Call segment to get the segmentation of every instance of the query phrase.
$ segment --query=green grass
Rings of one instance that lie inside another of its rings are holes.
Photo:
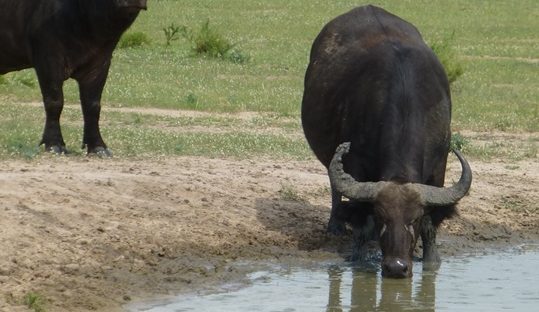
[[[44,307],[44,300],[41,295],[31,292],[27,294],[26,294],[23,299],[23,303],[31,310],[35,312],[44,312],[46,311]]]
[[[464,68],[461,61],[456,54],[456,50],[454,44],[455,36],[454,32],[446,37],[432,43],[430,47],[434,51],[441,63],[444,67],[450,84],[456,81],[464,72]]]
[[[461,134],[457,132],[458,133],[453,133],[451,137],[450,148],[453,150],[458,150],[464,152],[468,147],[470,143],[470,141],[462,135]]]
[[[299,121],[295,119],[276,118],[272,115],[258,115],[252,118],[241,119],[230,115],[206,115],[194,117],[175,117],[137,113],[113,112],[103,112],[102,125],[102,133],[108,145],[112,147],[114,154],[119,157],[142,157],[160,155],[185,155],[215,157],[245,158],[270,155],[274,158],[303,159],[311,157],[311,153],[306,145],[302,136],[297,133],[299,129]],[[0,110],[4,113],[3,117],[4,123],[0,124],[0,130],[4,134],[0,139],[0,158],[32,158],[39,155],[42,149],[37,145],[41,138],[42,125],[44,118],[41,107],[17,104],[0,105]],[[75,105],[67,105],[62,115],[62,130],[66,144],[72,155],[80,155],[84,153],[80,148],[82,140],[82,117],[79,107]],[[288,129],[294,129],[291,135]]]
[[[534,159],[538,158],[538,145],[530,142],[491,142],[486,144],[471,144],[465,148],[466,154],[472,157],[484,160],[490,160],[495,158],[513,161],[517,161],[527,159]]]
[[[267,155],[271,155],[276,158],[307,158],[310,154],[309,150],[298,140],[293,140],[286,137],[272,135],[254,134],[243,132],[213,133],[168,133],[159,130],[137,129],[123,129],[123,131],[114,131],[119,129],[113,128],[105,132],[110,145],[121,151],[119,156],[184,155],[189,155],[213,157],[225,157],[246,158]]]
[[[461,151],[467,156],[486,161],[491,160],[495,158],[507,161],[517,161],[527,159],[534,159],[538,158],[539,143],[539,136],[535,135],[526,136],[517,134],[508,136],[502,134],[504,132],[477,134],[471,138],[457,132],[452,134],[451,141],[451,148],[457,149]]]
[[[189,27],[183,26],[179,28],[172,25],[164,29],[167,40],[165,44],[169,45],[177,31],[181,34],[181,36],[191,44],[191,51],[200,56],[206,56],[214,58],[219,58],[230,61],[237,64],[243,64],[249,60],[249,56],[237,48],[238,43],[233,43],[222,34],[221,30],[217,29],[216,27],[210,26],[210,19],[208,18],[201,24],[199,29],[195,31]]]
[[[285,183],[281,183],[281,188],[278,192],[281,199],[287,201],[301,202],[305,202],[306,201],[299,193],[295,186],[291,184]]]
[[[131,48],[141,47],[147,45],[149,45],[151,42],[147,35],[145,33],[141,32],[134,32],[128,31],[122,35],[117,47],[120,49]]]
[[[192,110],[221,113],[260,112],[261,116],[248,120],[226,117],[182,118],[113,112],[104,112],[102,129],[106,141],[117,155],[154,154],[180,154],[241,157],[246,151],[252,155],[295,157],[311,157],[301,134],[299,118],[304,75],[312,42],[327,21],[359,5],[358,1],[282,0],[228,0],[225,5],[222,0],[162,0],[149,3],[149,9],[141,14],[127,34],[140,34],[128,46],[137,48],[117,49],[103,96],[103,106],[115,108],[155,108],[177,110]],[[401,1],[393,0],[374,3],[415,24],[430,46],[451,37],[451,50],[465,68],[464,72],[452,86],[454,131],[471,130],[478,131],[539,132],[539,34],[538,7],[534,0],[511,1]],[[32,158],[41,135],[44,114],[41,108],[15,106],[11,103],[42,101],[33,69],[5,74],[0,79],[0,156],[19,155]],[[171,25],[181,25],[197,31],[208,18],[214,28],[249,57],[248,61],[239,64],[226,60],[193,55],[191,41],[173,39],[168,47],[163,29]],[[69,149],[79,151],[82,133],[80,112],[76,106],[62,117],[63,129]],[[78,103],[77,84],[69,80],[65,87],[67,103]],[[203,127],[222,128],[222,131],[180,132],[181,127]],[[267,127],[278,128],[295,135],[285,135],[278,131],[264,132]],[[139,45],[141,38],[150,38],[149,42]],[[532,148],[525,154],[534,154]]]

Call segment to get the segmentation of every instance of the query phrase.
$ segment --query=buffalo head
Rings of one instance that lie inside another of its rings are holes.
[[[342,161],[343,155],[349,152],[350,143],[343,143],[338,147],[329,167],[329,174],[332,187],[349,199],[360,202],[370,202],[373,206],[376,228],[379,232],[379,241],[382,254],[382,275],[390,277],[408,277],[412,275],[412,255],[420,232],[422,217],[427,213],[429,209],[456,204],[458,200],[465,196],[471,186],[472,176],[471,170],[467,162],[459,152],[454,150],[462,165],[462,174],[460,180],[452,186],[447,188],[415,183],[397,183],[388,181],[370,182],[358,182],[350,175],[344,172]]]

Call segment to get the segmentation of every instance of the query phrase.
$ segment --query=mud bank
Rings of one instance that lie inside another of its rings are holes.
[[[319,261],[344,258],[349,246],[349,238],[336,238],[325,235],[325,227],[329,214],[329,185],[324,168],[316,161],[232,160],[183,157],[136,160],[113,159],[107,160],[79,157],[55,157],[46,155],[31,161],[4,161],[0,163],[0,311],[28,311],[20,302],[27,293],[34,292],[42,297],[47,311],[121,311],[123,305],[133,300],[155,295],[171,294],[242,279],[250,269],[238,264],[239,260],[290,261]],[[460,215],[444,224],[440,236],[440,250],[444,256],[481,250],[486,247],[508,246],[539,239],[539,163],[534,160],[511,162],[493,161],[485,162],[471,159],[475,180],[470,195],[462,200],[459,209]],[[457,180],[461,169],[453,158],[448,169],[447,184]]]

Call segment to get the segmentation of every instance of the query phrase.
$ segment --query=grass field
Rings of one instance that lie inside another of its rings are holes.
[[[105,139],[117,155],[203,155],[233,157],[260,155],[302,158],[311,156],[302,137],[299,116],[304,74],[312,41],[324,24],[334,17],[360,4],[356,1],[280,0],[265,1],[251,0],[207,0],[195,1],[149,0],[149,10],[141,14],[129,33],[142,32],[150,39],[150,43],[136,48],[125,48],[116,50],[103,99],[103,107],[116,110],[103,113],[102,129]],[[521,132],[539,132],[539,6],[535,0],[509,1],[393,1],[373,2],[417,25],[428,43],[442,39],[454,32],[454,49],[466,72],[452,86],[454,130]],[[40,151],[36,146],[40,139],[44,113],[40,107],[19,104],[40,101],[40,92],[32,69],[8,74],[0,78],[0,157],[24,156],[31,157]],[[163,28],[173,25],[196,29],[209,18],[211,26],[237,45],[236,49],[250,57],[244,64],[193,55],[186,40],[179,39],[166,46]],[[63,129],[69,149],[75,150],[82,140],[81,115],[77,105],[78,95],[74,81],[68,81],[65,86],[66,100],[69,104],[62,118]],[[144,113],[152,109],[189,110],[217,113],[174,118],[167,115]],[[241,112],[259,112],[252,118],[235,118]],[[122,112],[121,108],[144,109],[138,112]]]

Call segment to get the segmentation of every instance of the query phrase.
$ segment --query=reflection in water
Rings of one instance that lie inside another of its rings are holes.
[[[329,297],[326,312],[352,312],[375,311],[400,311],[408,309],[413,309],[414,311],[435,312],[435,284],[436,274],[424,272],[420,275],[421,281],[413,283],[411,279],[382,279],[379,274],[375,274],[368,269],[357,267],[352,269],[352,278],[351,287],[343,287],[350,290],[350,306],[343,302],[341,293],[343,277],[343,268],[334,266],[328,269],[329,281]],[[417,290],[412,289],[415,283]]]
[[[529,247],[523,246],[505,253],[494,253],[476,257],[455,257],[446,259],[437,273],[422,272],[421,263],[414,263],[414,276],[410,279],[383,279],[379,271],[379,263],[370,267],[355,267],[344,264],[334,265],[323,264],[314,268],[280,267],[270,272],[259,272],[251,275],[252,285],[234,290],[226,289],[214,293],[186,294],[166,300],[143,303],[135,303],[125,308],[129,311],[176,312],[182,311],[227,312],[353,312],[374,311],[378,312],[415,311],[539,311],[539,288],[537,284],[539,277],[537,266],[539,262],[539,246]]]

